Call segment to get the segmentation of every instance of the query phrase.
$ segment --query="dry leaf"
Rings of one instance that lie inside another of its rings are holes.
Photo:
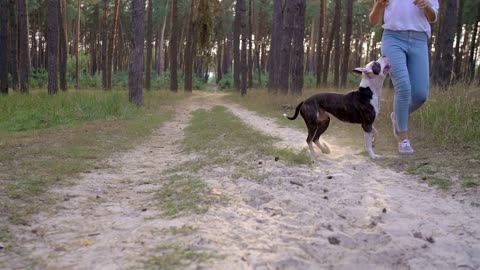
[[[80,243],[81,246],[90,246],[94,244],[95,244],[95,242],[90,240],[81,240]]]

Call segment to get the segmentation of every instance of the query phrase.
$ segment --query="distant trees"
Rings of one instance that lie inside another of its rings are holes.
[[[186,92],[192,91],[199,80],[207,81],[210,73],[215,72],[216,82],[244,94],[247,88],[267,86],[270,93],[300,94],[305,81],[309,87],[339,86],[347,87],[351,67],[365,64],[380,55],[382,29],[380,25],[372,26],[365,16],[373,4],[366,1],[342,0],[337,1],[259,0],[142,0],[147,9],[144,42],[145,54],[143,66],[144,74],[143,84],[146,89],[158,89],[162,83],[176,93],[180,84]],[[130,26],[134,19],[129,8],[123,8],[124,1],[8,0],[0,0],[0,93],[8,93],[9,88],[27,93],[30,84],[36,87],[47,87],[52,95],[59,88],[66,90],[71,82],[77,88],[87,86],[108,89],[122,84],[129,68],[132,50],[130,42],[136,34]],[[478,64],[480,57],[479,42],[480,2],[476,0],[442,0],[438,20],[433,26],[430,50],[432,85],[448,86],[458,82],[472,83],[480,80]],[[246,56],[247,87],[243,90],[244,48]],[[54,1],[56,9],[50,6]]]

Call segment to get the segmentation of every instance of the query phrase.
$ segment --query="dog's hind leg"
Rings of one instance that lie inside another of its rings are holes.
[[[310,153],[311,159],[314,160],[316,159],[317,155],[313,147],[313,139],[315,136],[318,130],[318,126],[308,125],[308,135],[306,141],[308,145]]]
[[[327,113],[323,112],[318,114],[318,117],[319,121],[317,131],[313,139],[313,141],[318,148],[325,154],[329,154],[330,152],[330,148],[326,142],[324,141],[320,142],[319,139],[321,135],[325,132],[329,125],[330,119],[329,115]]]

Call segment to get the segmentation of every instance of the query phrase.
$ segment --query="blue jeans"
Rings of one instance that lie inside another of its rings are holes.
[[[426,33],[414,31],[400,31],[384,30],[382,41],[382,55],[387,56],[391,66],[390,75],[392,79],[394,87],[394,109],[398,132],[404,132],[408,131],[408,115],[418,109],[427,99],[429,92],[429,74],[428,37]]]

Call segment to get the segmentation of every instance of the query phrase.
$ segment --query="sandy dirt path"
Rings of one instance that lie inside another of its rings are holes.
[[[368,159],[365,154],[337,144],[332,136],[325,138],[331,146],[332,155],[320,155],[318,162],[311,166],[288,166],[269,157],[251,161],[259,171],[268,174],[268,178],[261,182],[244,178],[232,180],[231,175],[234,168],[215,166],[202,169],[198,174],[210,187],[227,198],[227,202],[212,205],[207,213],[174,219],[163,219],[153,197],[165,180],[162,172],[192,158],[184,153],[179,142],[194,110],[222,104],[251,127],[278,138],[277,146],[303,149],[306,134],[294,129],[278,126],[273,120],[259,116],[239,106],[222,100],[221,95],[197,93],[178,106],[175,118],[158,129],[149,140],[131,151],[116,154],[92,171],[75,180],[76,186],[51,190],[51,196],[60,199],[55,209],[34,216],[31,226],[13,227],[22,253],[14,258],[0,253],[0,264],[8,268],[19,268],[33,262],[40,269],[142,269],[141,259],[149,256],[154,248],[166,242],[180,241],[191,249],[209,252],[215,255],[207,261],[182,267],[192,269],[480,269],[480,209],[477,198],[452,199],[448,194],[418,182],[415,178],[380,167]],[[197,229],[189,235],[183,237],[167,233],[166,228],[187,225]]]

